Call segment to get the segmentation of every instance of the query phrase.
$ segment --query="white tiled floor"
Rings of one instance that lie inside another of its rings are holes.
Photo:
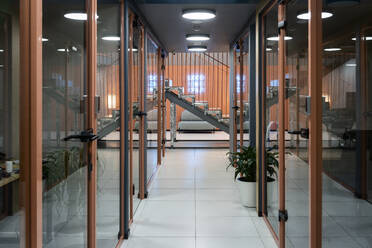
[[[274,248],[275,244],[262,218],[258,218],[254,209],[241,206],[237,189],[233,180],[233,171],[226,171],[226,150],[207,150],[167,150],[166,157],[155,178],[150,188],[148,199],[142,202],[134,218],[134,222],[132,226],[130,239],[123,244],[122,248],[227,248],[254,247],[261,248]]]

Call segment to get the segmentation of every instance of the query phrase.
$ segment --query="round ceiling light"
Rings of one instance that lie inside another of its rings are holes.
[[[68,19],[82,21],[86,21],[87,19],[87,15],[86,13],[78,12],[70,12],[72,13],[68,13],[64,14],[64,17]],[[98,19],[98,15],[96,15],[96,19]]]
[[[267,51],[272,51],[272,48],[267,47],[266,50]]]
[[[325,48],[324,51],[331,52],[337,51],[341,51],[343,49],[339,48],[333,47],[335,48]]]
[[[103,39],[101,40],[110,41],[120,41],[120,37],[116,36],[106,36],[101,38]]]
[[[42,42],[46,42],[50,40],[47,38],[42,38]]]
[[[275,36],[271,37],[268,37],[267,40],[272,41],[279,41],[279,36]],[[286,36],[285,35],[284,40],[292,40],[293,38],[294,37]]]
[[[182,17],[186,19],[191,20],[199,21],[208,20],[212,19],[216,17],[216,15],[215,11],[210,10],[206,10],[197,9],[193,10],[184,10],[182,14]]]
[[[2,49],[0,49],[1,54],[3,52],[5,51]]]
[[[207,47],[205,46],[189,46],[188,49],[189,52],[205,52],[207,49]]]
[[[301,20],[310,20],[311,15],[310,14],[309,12],[303,12],[305,13],[301,13],[297,15],[297,18]],[[323,11],[321,15],[322,19],[326,19],[331,17],[334,15],[330,12]]]
[[[65,51],[69,52],[69,49],[68,49],[61,48],[56,50],[59,52],[67,52]]]
[[[206,41],[210,40],[210,36],[205,34],[190,34],[186,35],[186,40],[191,41]]]
[[[372,40],[372,36],[365,36],[367,37],[362,37],[363,40],[363,38],[367,41],[371,41]],[[356,37],[353,37],[352,40],[355,41],[356,41]]]

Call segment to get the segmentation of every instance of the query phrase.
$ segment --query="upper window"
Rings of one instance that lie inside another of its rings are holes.
[[[191,74],[187,76],[187,80],[188,92],[192,94],[198,94],[205,93],[206,89],[206,87],[205,76],[202,74]]]

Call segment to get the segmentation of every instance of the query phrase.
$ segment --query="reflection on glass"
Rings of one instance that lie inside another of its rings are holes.
[[[287,36],[295,38],[286,41],[286,83],[285,87],[286,91],[286,100],[285,104],[288,117],[285,122],[286,136],[286,152],[291,152],[286,154],[286,194],[286,207],[289,217],[286,223],[286,242],[288,247],[308,247],[309,241],[308,225],[309,225],[309,198],[308,179],[309,175],[308,156],[308,137],[304,134],[300,134],[301,130],[305,132],[309,128],[308,124],[310,115],[307,102],[309,98],[308,71],[308,46],[307,21],[298,21],[297,15],[300,11],[307,12],[308,0],[297,2],[291,0],[288,4],[286,10],[288,25]]]
[[[97,191],[96,214],[97,247],[115,247],[118,240],[118,236],[120,221],[120,147],[120,132],[119,128],[120,114],[120,93],[119,89],[120,81],[120,75],[119,71],[120,65],[120,1],[108,1],[98,0],[98,11],[99,21],[97,25],[97,74],[96,93],[99,97],[100,105],[97,116],[98,135],[103,136],[99,142],[99,146],[97,154]]]
[[[147,78],[146,83],[146,112],[147,110],[146,123],[145,123],[147,130],[147,152],[146,156],[147,162],[147,170],[146,174],[147,176],[146,180],[149,181],[156,169],[157,165],[157,113],[158,109],[156,107],[157,91],[158,69],[157,71],[159,61],[158,60],[157,51],[157,47],[153,41],[149,38],[148,36],[146,40],[147,44],[147,63],[146,74]]]
[[[81,111],[81,103],[85,100],[86,90],[86,79],[85,75],[86,69],[85,59],[86,55],[85,30],[86,21],[71,20],[64,17],[65,13],[70,10],[85,12],[85,0],[80,0],[73,3],[61,2],[57,3],[51,0],[43,0],[43,37],[49,40],[43,42],[43,243],[44,247],[86,247],[87,226],[87,168],[85,164],[85,148],[81,142],[73,140],[65,142],[63,138],[72,134],[77,134],[85,129],[85,115]]]
[[[264,18],[265,31],[264,35],[265,43],[265,58],[264,79],[266,90],[266,97],[265,121],[266,133],[265,140],[266,150],[276,151],[278,148],[278,115],[279,110],[278,103],[278,41],[269,40],[268,38],[278,36],[277,26],[278,18],[278,7],[276,4],[267,14]],[[267,182],[267,217],[276,234],[279,234],[278,210],[278,185],[277,180],[272,182]]]
[[[20,166],[19,161],[20,157],[19,142],[19,101],[20,77],[19,73],[20,69],[19,44],[20,40],[19,35],[19,1],[4,0],[0,4],[0,247],[20,247],[21,243],[20,238],[24,227],[20,228],[23,216],[23,210],[21,205],[20,182]]]
[[[333,15],[328,21],[323,19],[323,77],[322,81],[323,109],[322,127],[323,131],[323,208],[324,212],[323,219],[323,247],[332,247],[336,242],[339,247],[372,247],[372,206],[371,202],[372,162],[371,149],[372,139],[371,132],[372,66],[371,40],[372,34],[370,27],[372,20],[369,14],[372,10],[372,3],[368,1],[360,1],[360,4],[350,7],[336,5],[332,7]]]

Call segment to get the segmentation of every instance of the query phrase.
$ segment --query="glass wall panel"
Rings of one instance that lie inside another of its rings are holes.
[[[86,100],[86,41],[85,37],[87,16],[85,10],[86,4],[84,0],[71,2],[48,0],[43,0],[43,247],[86,247],[87,233],[87,167],[85,161],[85,146],[78,140],[63,141],[66,136],[77,134],[86,129],[84,101]]]
[[[278,72],[278,31],[277,27],[278,19],[278,6],[276,3],[264,17],[264,47],[265,51],[264,60],[264,82],[266,90],[265,101],[266,101],[265,110],[265,128],[266,126],[265,143],[266,149],[276,153],[278,146],[278,114],[279,110],[278,103],[278,87],[279,83]],[[279,231],[278,212],[278,185],[277,180],[267,183],[267,217],[275,233],[278,235]]]
[[[20,46],[20,39],[19,32],[20,28],[19,21],[19,12],[20,8],[19,1],[11,0],[5,0],[0,2],[0,247],[20,247],[21,231],[25,229],[21,225],[24,214],[21,202],[20,185],[20,168],[24,165],[19,164],[20,155],[19,138],[19,111],[20,73],[20,58],[19,54]]]
[[[141,74],[142,70],[141,65],[141,50],[142,52],[141,43],[141,27],[133,22],[133,62],[131,70],[133,76],[132,77],[133,81],[130,82],[130,86],[132,87],[131,93],[132,93],[131,99],[133,108],[133,145],[133,151],[132,158],[133,156],[132,173],[134,190],[133,193],[133,212],[135,212],[139,205],[140,201],[138,197],[139,191],[139,165],[140,157],[139,150],[139,137],[140,119],[137,114],[139,110],[140,96],[140,92]]]
[[[97,160],[97,191],[96,214],[97,247],[115,247],[118,240],[118,236],[120,220],[120,124],[120,72],[120,1],[110,1],[98,0],[97,47],[97,73],[96,94],[99,98],[100,102],[97,117],[97,121],[98,133],[101,137],[98,143]]]
[[[323,109],[323,117],[322,121],[323,137],[323,247],[372,247],[372,205],[370,201],[371,197],[371,173],[372,169],[371,134],[371,112],[372,87],[371,76],[372,72],[371,61],[372,55],[371,51],[372,33],[370,29],[372,22],[371,14],[372,8],[372,1],[360,1],[335,1],[327,1],[324,6],[324,12],[328,13],[328,18],[323,18],[323,77],[322,81]]]
[[[157,110],[157,87],[158,73],[158,64],[157,47],[153,41],[149,38],[148,36],[146,40],[147,44],[146,81],[145,85],[146,89],[146,112],[147,110],[146,123],[145,123],[147,130],[147,154],[146,152],[147,160],[147,176],[146,180],[149,181],[156,169],[157,165]]]
[[[242,109],[243,116],[242,114],[243,119],[242,124],[243,122],[243,134],[244,132],[243,138],[244,142],[243,143],[244,147],[249,145],[249,127],[250,129],[249,122],[249,116],[249,62],[249,36],[246,36],[243,41],[242,43],[243,47],[242,46],[243,64],[243,73],[241,77],[242,78],[237,78],[238,84],[239,85],[240,84],[240,80],[242,80],[242,91],[240,90],[241,86],[238,86],[238,94],[242,94],[243,104],[243,111]],[[239,131],[240,129],[240,113],[239,115]]]
[[[310,112],[307,107],[309,102],[308,67],[308,20],[303,19],[301,15],[306,15],[308,8],[308,0],[303,0],[299,1],[290,1],[286,6],[286,14],[288,25],[286,31],[286,60],[285,75],[286,81],[285,118],[286,140],[286,195],[286,207],[289,217],[286,226],[286,239],[288,247],[299,247],[303,248],[308,247],[309,241],[308,224],[309,226],[309,195],[308,180],[309,176],[308,153],[308,140],[307,133],[309,129],[308,122],[309,122]]]

